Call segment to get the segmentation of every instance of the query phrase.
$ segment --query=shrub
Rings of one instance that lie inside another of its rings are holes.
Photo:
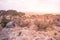
[[[50,27],[52,26],[48,23],[41,23],[40,21],[36,20],[35,22],[34,20],[34,24],[38,27],[38,30],[45,30],[49,27]]]
[[[5,27],[8,22],[8,21],[4,16],[1,23],[2,28],[3,27]]]
[[[38,30],[45,30],[49,27],[47,26],[49,25],[40,24],[36,25],[38,28]]]
[[[20,22],[20,26],[23,27],[29,26],[30,22],[31,21],[23,20]]]
[[[3,27],[2,27],[0,23],[0,29],[1,31]]]
[[[60,18],[59,17],[55,17],[57,18],[53,19],[53,24],[57,25],[55,26],[60,26]]]

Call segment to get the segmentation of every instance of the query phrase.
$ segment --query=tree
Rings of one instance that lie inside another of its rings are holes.
[[[0,10],[0,16],[2,16],[6,15],[7,11],[3,10]]]
[[[15,10],[7,10],[7,14],[10,15],[14,16],[18,14],[19,13]]]

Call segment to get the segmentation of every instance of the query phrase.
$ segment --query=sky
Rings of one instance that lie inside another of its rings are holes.
[[[0,0],[0,10],[6,10],[11,9],[24,12],[28,11],[29,12],[38,12],[51,13],[60,13],[60,0]]]

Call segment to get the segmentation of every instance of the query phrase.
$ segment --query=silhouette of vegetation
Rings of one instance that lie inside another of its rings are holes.
[[[6,15],[7,12],[4,10],[0,10],[0,16],[2,16]]]
[[[0,16],[4,15],[8,15],[17,16],[17,15],[21,17],[22,16],[26,14],[22,12],[18,12],[15,10],[10,10],[4,11],[6,10],[0,10]]]
[[[7,14],[10,15],[14,16],[19,14],[18,13],[16,10],[7,10]]]

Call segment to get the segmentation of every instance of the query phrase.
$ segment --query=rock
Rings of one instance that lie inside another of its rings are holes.
[[[37,36],[32,39],[34,40],[46,40],[47,35],[46,37],[44,34],[40,34],[40,36],[36,35]]]
[[[57,40],[54,38],[49,38],[46,40]]]
[[[14,39],[11,40],[22,40],[21,36],[19,36]]]
[[[3,37],[2,40],[8,40],[10,38],[6,37]]]
[[[10,23],[9,21],[6,25],[7,28],[11,28],[15,27],[15,26],[12,20]]]
[[[53,24],[54,24],[59,27],[60,27],[60,18],[58,17],[53,20]]]
[[[45,34],[45,32],[41,32],[40,30],[40,32],[32,30],[29,29],[25,27],[26,28],[19,29],[18,27],[17,29],[13,28],[4,28],[1,33],[1,34],[5,36],[1,37],[3,38],[1,39],[0,40],[56,40],[56,39],[52,37],[54,36],[47,35],[50,33],[46,34],[48,33]],[[6,38],[6,36],[7,36],[7,37]],[[8,39],[8,37],[9,37],[9,38]]]

